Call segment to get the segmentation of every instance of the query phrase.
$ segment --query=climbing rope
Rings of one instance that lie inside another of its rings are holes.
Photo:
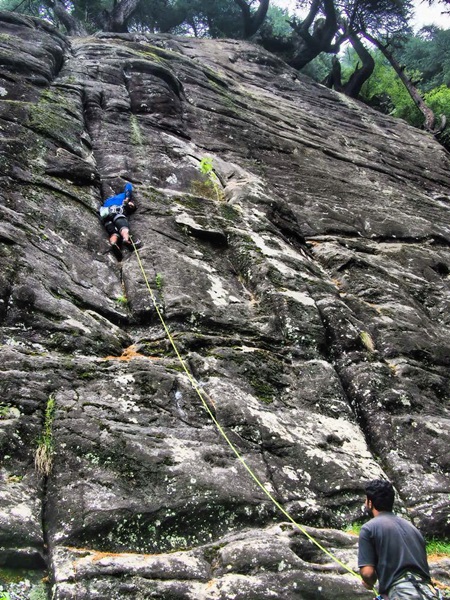
[[[178,359],[192,386],[198,395],[205,409],[217,428],[219,432],[243,466],[257,485],[286,518],[306,537],[335,562],[356,578],[361,579],[360,575],[353,570],[339,559],[312,536],[306,530],[303,526],[298,523],[294,519],[274,497],[271,493],[245,461],[214,415],[204,397],[206,394],[202,392],[197,382],[187,367],[185,362],[179,352],[162,314],[150,285],[137,248],[132,241],[136,257],[146,285],[151,297],[155,309],[169,340]],[[209,399],[212,404],[214,403]]]

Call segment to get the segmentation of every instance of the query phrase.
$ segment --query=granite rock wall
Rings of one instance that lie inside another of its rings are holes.
[[[344,599],[371,596],[358,581],[298,531],[257,486],[217,430],[166,336],[149,292],[149,285],[184,363],[209,402],[215,418],[255,474],[285,510],[343,563],[355,570],[357,538],[344,530],[360,518],[365,480],[387,475],[397,488],[399,511],[413,519],[427,536],[449,537],[450,158],[431,136],[308,80],[262,49],[247,42],[109,33],[68,40],[42,21],[0,13],[0,201],[0,359],[2,364],[0,411],[0,581],[13,600],[51,593],[54,600],[177,599]],[[132,234],[143,242],[138,256],[127,252],[120,263],[112,256],[97,211],[104,198],[121,191],[130,180],[139,209],[131,219]],[[444,584],[450,584],[449,559],[432,561],[433,574]],[[35,469],[36,448],[48,442],[47,469]],[[205,157],[212,161],[213,173],[201,172]]]

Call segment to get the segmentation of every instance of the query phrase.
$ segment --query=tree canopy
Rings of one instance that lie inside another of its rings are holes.
[[[416,35],[410,35],[396,51],[397,57],[395,61],[396,66],[402,73],[401,79],[393,65],[381,50],[371,50],[375,64],[373,76],[362,86],[360,99],[381,111],[406,120],[414,126],[424,126],[427,117],[432,118],[443,115],[450,124],[450,46],[444,42],[450,38],[450,31],[434,27],[423,30]],[[348,48],[343,58],[343,71],[342,76],[344,80],[350,77],[358,60],[357,53]],[[412,86],[424,104],[430,111],[427,116],[427,110],[422,111],[408,89]],[[450,131],[448,127],[439,134],[439,139],[449,148],[450,142]],[[432,122],[431,128],[437,126]],[[408,85],[403,84],[406,78]],[[436,124],[441,128],[441,123]]]
[[[0,0],[0,10],[11,10],[44,18],[57,26],[63,26],[69,35],[81,35],[98,31],[126,32],[131,31],[166,32],[188,35],[218,37],[248,37],[254,34],[265,19],[270,0],[222,0],[218,2],[214,0]]]

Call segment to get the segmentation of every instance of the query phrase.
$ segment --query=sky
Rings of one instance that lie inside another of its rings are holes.
[[[435,3],[433,6],[429,6],[427,0],[414,0],[415,10],[415,18],[412,24],[415,31],[426,25],[433,24],[445,29],[450,29],[450,14],[444,15],[440,14],[445,10],[449,11],[449,5]],[[273,0],[273,4],[277,5],[284,8],[288,8],[290,12],[294,12],[296,4],[296,0]]]

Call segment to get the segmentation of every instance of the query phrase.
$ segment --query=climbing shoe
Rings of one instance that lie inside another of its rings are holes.
[[[142,243],[139,239],[135,240],[133,238],[133,241],[129,240],[130,241],[124,241],[124,246],[128,248],[128,250],[133,251],[135,248],[138,249],[142,247]],[[134,247],[133,245],[134,243]]]
[[[110,245],[112,253],[119,262],[122,261],[123,257],[122,251],[117,243],[114,243]]]

